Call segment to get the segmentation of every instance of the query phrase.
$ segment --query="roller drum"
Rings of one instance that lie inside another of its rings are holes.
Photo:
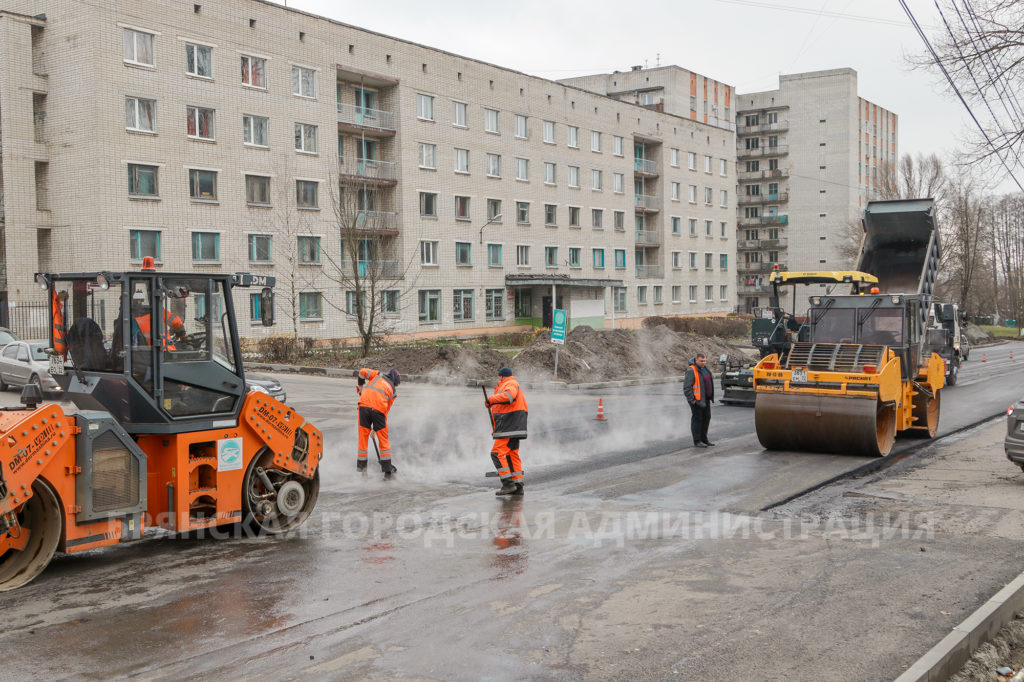
[[[894,406],[881,404],[877,399],[773,393],[758,393],[755,405],[755,425],[758,438],[763,447],[770,450],[803,451],[880,457],[889,454],[894,442],[896,431],[896,414]]]

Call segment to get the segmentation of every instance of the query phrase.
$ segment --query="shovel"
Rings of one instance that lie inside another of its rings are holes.
[[[493,470],[488,470],[490,471],[485,472],[485,477],[497,477],[498,475],[497,471]],[[495,427],[493,419],[493,414],[492,416],[489,409],[488,411],[489,419],[493,430]],[[481,389],[485,398],[485,400],[489,397],[487,393],[486,387],[482,386],[481,385]]]

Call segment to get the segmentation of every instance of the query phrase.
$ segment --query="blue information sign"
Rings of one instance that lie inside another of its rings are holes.
[[[553,312],[551,339],[554,344],[564,344],[565,340],[567,317],[565,310],[555,309]]]

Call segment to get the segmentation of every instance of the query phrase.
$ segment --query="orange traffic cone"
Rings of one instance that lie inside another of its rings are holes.
[[[1012,349],[1009,354],[1009,359],[1012,360],[1013,360],[1013,356]]]
[[[606,422],[607,420],[604,413],[603,403],[603,399],[599,398],[599,402],[596,417],[593,419],[596,421]]]
[[[987,354],[983,353],[982,363],[987,362]]]

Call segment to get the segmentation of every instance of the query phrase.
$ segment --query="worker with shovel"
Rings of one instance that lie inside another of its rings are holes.
[[[391,369],[386,375],[372,369],[362,368],[358,372],[357,390],[359,394],[358,407],[359,428],[358,435],[357,471],[366,474],[368,457],[368,446],[371,430],[375,432],[379,444],[378,457],[385,480],[390,479],[396,470],[391,460],[391,450],[388,436],[387,415],[397,395],[396,388],[401,382],[400,373],[395,369]]]
[[[519,445],[521,440],[527,438],[527,425],[528,409],[525,397],[517,381],[508,367],[504,367],[499,370],[499,381],[493,394],[485,397],[485,404],[491,415],[493,444],[491,454],[492,461],[502,482],[502,487],[495,494],[499,496],[524,494],[522,465],[519,455]]]

